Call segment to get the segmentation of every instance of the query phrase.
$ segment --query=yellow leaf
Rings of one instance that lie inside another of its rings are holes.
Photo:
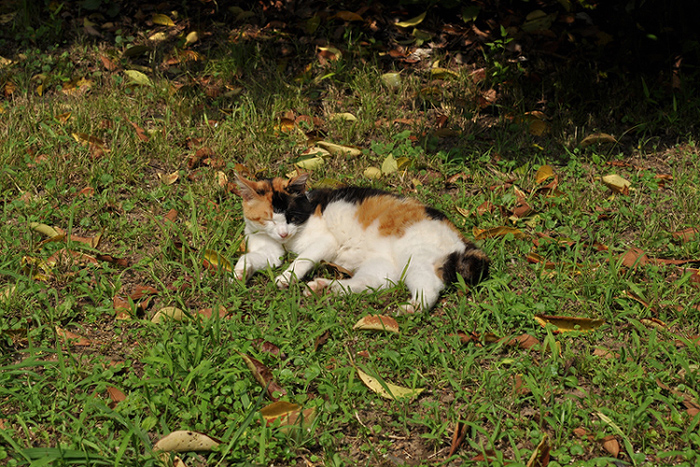
[[[340,145],[324,141],[319,141],[315,144],[326,150],[331,154],[338,156],[352,157],[356,157],[362,154],[362,151],[356,147]]]
[[[175,26],[175,24],[171,18],[166,15],[162,14],[154,14],[152,18],[152,22],[155,24],[172,27],[173,26]]]
[[[391,72],[381,75],[381,79],[387,87],[397,89],[401,84],[401,77],[400,73]]]
[[[149,36],[148,39],[154,42],[162,42],[168,39],[168,35],[164,32],[160,31]]]
[[[64,124],[71,118],[72,112],[68,112],[55,116],[55,119],[61,123]]]
[[[179,171],[178,173],[177,171],[170,174],[157,173],[158,177],[161,181],[162,182],[167,185],[171,185],[175,183],[179,178]]]
[[[385,159],[382,164],[381,169],[382,174],[389,174],[394,172],[399,169],[397,161],[394,159],[393,155],[389,154]]]
[[[302,159],[295,162],[295,166],[299,168],[308,170],[312,170],[316,169],[325,164],[325,159],[320,156],[313,156],[308,158]]]
[[[548,165],[542,165],[537,171],[535,175],[535,183],[540,184],[544,182],[555,175],[552,167]]]
[[[45,224],[35,222],[31,222],[29,225],[32,229],[50,238],[57,237],[66,233],[62,231],[60,232],[54,228]]]
[[[331,114],[330,118],[333,120],[341,120],[350,122],[354,122],[358,120],[357,119],[353,114],[345,112],[341,113],[339,113]]]
[[[195,31],[191,31],[193,32],[188,33],[185,39],[185,45],[194,43],[198,41],[198,33]]]
[[[595,329],[606,323],[604,319],[596,319],[576,317],[560,316],[535,315],[534,320],[544,327],[548,324],[556,326],[558,332],[573,332],[571,331],[587,332]]]
[[[618,175],[614,174],[610,174],[602,177],[602,182],[609,188],[615,192],[624,194],[628,194],[631,186],[631,182]]]
[[[377,180],[381,178],[382,174],[382,172],[379,168],[373,167],[369,167],[365,169],[364,173],[363,173],[365,177],[373,180]]]
[[[204,266],[209,269],[221,269],[227,272],[232,272],[233,270],[230,262],[224,257],[215,250],[205,250],[204,259]]]
[[[220,442],[204,434],[192,431],[181,430],[173,432],[161,439],[154,445],[153,451],[178,452],[201,451],[209,451],[218,446]]]
[[[353,329],[362,330],[389,331],[387,332],[400,333],[397,321],[392,317],[380,315],[367,315],[359,320],[353,327]]]
[[[406,21],[400,22],[395,23],[396,26],[401,27],[413,27],[419,24],[425,19],[427,12],[425,12],[417,16]]]
[[[216,175],[217,179],[217,184],[222,188],[227,188],[228,184],[228,177],[225,173],[221,171],[217,171]]]
[[[454,71],[447,69],[439,67],[435,67],[430,69],[431,77],[437,79],[443,79],[455,77],[459,77],[458,73]]]
[[[152,86],[153,84],[151,80],[148,76],[141,72],[136,70],[125,70],[124,72],[130,80],[130,83],[145,86]]]
[[[167,318],[169,318],[175,321],[180,321],[186,317],[186,314],[180,309],[176,307],[164,307],[155,313],[151,320],[154,323],[158,324],[162,322]]]
[[[543,120],[537,119],[531,119],[529,126],[529,130],[532,135],[537,136],[542,136],[549,132],[549,124]]]
[[[425,388],[418,388],[412,389],[399,386],[379,380],[357,369],[357,372],[360,378],[367,387],[382,397],[395,400],[398,399],[413,398],[420,394]]]

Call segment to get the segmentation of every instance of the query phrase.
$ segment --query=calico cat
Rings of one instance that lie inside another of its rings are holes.
[[[306,295],[326,288],[335,292],[348,293],[394,286],[402,280],[411,292],[411,302],[401,308],[407,313],[432,308],[446,284],[455,282],[459,273],[467,283],[475,284],[488,275],[489,260],[485,254],[462,236],[444,214],[413,199],[400,197],[377,189],[352,187],[306,191],[307,173],[288,180],[276,178],[255,182],[236,174],[240,194],[242,198],[248,252],[240,257],[234,269],[235,278],[242,280],[249,278],[254,272],[268,266],[278,267],[287,250],[298,255],[286,270],[274,280],[283,289],[297,279],[301,280],[321,261],[332,262],[354,273],[351,279],[339,280],[317,278],[307,283]]]

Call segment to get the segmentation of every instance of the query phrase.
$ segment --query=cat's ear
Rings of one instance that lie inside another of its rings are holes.
[[[242,197],[244,201],[249,201],[259,196],[258,195],[255,189],[255,182],[248,180],[243,177],[237,172],[235,172],[236,181],[238,186],[237,194],[238,194]]]
[[[302,194],[306,191],[306,185],[309,175],[308,173],[302,173],[289,180],[287,187],[287,191],[291,193],[295,193]]]

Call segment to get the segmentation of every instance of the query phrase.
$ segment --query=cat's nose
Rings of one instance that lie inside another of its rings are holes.
[[[281,238],[286,238],[288,236],[288,232],[284,231],[286,232],[280,232],[279,235]]]

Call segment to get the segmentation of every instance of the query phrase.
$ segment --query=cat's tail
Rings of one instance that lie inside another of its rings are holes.
[[[464,240],[465,250],[462,252],[453,252],[447,258],[441,269],[442,275],[444,282],[448,284],[457,282],[457,275],[461,276],[468,285],[475,285],[488,277],[489,271],[490,261],[486,254],[472,243]]]

